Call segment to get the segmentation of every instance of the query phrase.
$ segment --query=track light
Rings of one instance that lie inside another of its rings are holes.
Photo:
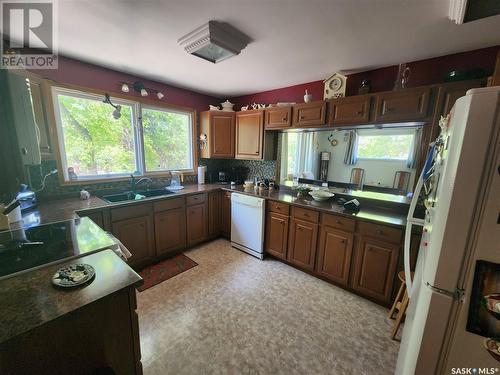
[[[127,83],[123,83],[121,87],[121,91],[124,92],[128,93],[129,91],[129,87]]]
[[[165,95],[161,92],[157,92],[157,97],[158,99],[162,99],[164,96]]]
[[[113,118],[115,119],[119,119],[121,116],[121,105],[116,105],[111,102],[109,94],[105,93],[105,98],[102,102],[111,105],[114,109],[114,111],[112,113]]]
[[[146,97],[144,96],[148,96],[148,93],[146,89],[144,88],[143,87],[140,91],[141,96]]]

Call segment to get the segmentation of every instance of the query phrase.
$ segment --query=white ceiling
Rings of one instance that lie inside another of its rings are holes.
[[[117,0],[59,0],[59,53],[64,55],[166,83],[221,97],[229,97],[272,89],[326,78],[333,72],[342,70],[359,71],[500,44],[500,15],[462,25],[455,25],[447,19],[448,0],[202,0],[123,1]],[[230,23],[254,40],[238,55],[216,65],[187,54],[176,42],[179,38],[209,20],[216,20]]]

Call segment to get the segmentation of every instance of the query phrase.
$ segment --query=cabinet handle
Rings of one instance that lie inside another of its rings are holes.
[[[345,240],[343,239],[340,241],[343,245],[345,242]]]
[[[298,227],[297,230],[302,231],[302,227]]]
[[[278,222],[281,224],[279,225],[284,225],[284,222],[282,221]]]
[[[391,112],[395,109],[391,107],[390,107],[386,107],[385,111],[387,112]]]
[[[305,117],[304,116],[300,116],[300,120],[304,120]]]
[[[287,120],[286,117],[281,119],[283,120],[281,121],[286,121]]]
[[[357,115],[361,115],[365,112],[363,110],[359,110],[358,112],[357,110]]]

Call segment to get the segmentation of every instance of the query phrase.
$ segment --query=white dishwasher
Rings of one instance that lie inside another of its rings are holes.
[[[263,260],[264,225],[265,213],[265,201],[264,199],[237,193],[231,193],[231,242],[232,246],[248,253]]]

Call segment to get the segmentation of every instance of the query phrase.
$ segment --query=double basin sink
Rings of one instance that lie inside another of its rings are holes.
[[[131,191],[115,194],[109,195],[105,195],[101,197],[104,200],[109,203],[112,203],[128,201],[138,200],[151,197],[154,197],[167,195],[174,194],[174,192],[164,189],[155,189],[153,190],[139,190],[135,192]]]

